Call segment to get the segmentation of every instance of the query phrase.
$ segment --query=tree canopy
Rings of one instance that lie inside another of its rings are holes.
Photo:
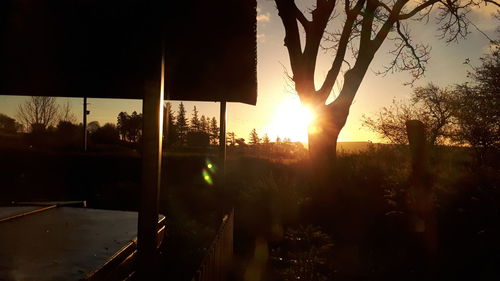
[[[405,126],[405,122],[412,119],[416,119],[422,121],[426,127],[429,144],[450,144],[471,146],[475,151],[477,159],[481,162],[488,152],[500,148],[500,59],[499,44],[495,43],[491,52],[481,57],[481,65],[476,67],[471,65],[472,70],[469,74],[470,81],[464,83],[443,88],[430,84],[425,87],[419,87],[415,88],[409,101],[393,101],[392,105],[384,107],[371,117],[364,116],[363,125],[376,132],[391,143],[402,144],[408,144]]]
[[[8,116],[4,114],[0,113],[0,132],[9,133],[17,133],[22,127],[22,125],[18,123],[15,119]]]
[[[455,116],[457,125],[455,139],[460,142],[468,144],[475,149],[477,158],[481,161],[490,150],[500,148],[500,44],[497,42],[493,47],[492,52],[481,57],[481,65],[477,67],[473,67],[469,75],[471,82],[458,85],[456,90],[454,116]]]
[[[23,124],[25,130],[29,131],[38,130],[45,130],[51,126],[55,126],[58,120],[59,114],[59,106],[56,102],[56,97],[31,96],[22,104],[18,106],[17,116],[18,120]]]
[[[413,90],[411,97],[409,101],[399,101],[393,100],[392,104],[381,109],[373,116],[363,116],[362,125],[377,133],[383,138],[394,144],[408,144],[408,140],[405,125],[406,121],[415,119],[423,122],[427,132],[428,142],[433,145],[447,143],[452,134],[453,103],[454,93],[452,89],[448,88],[441,88],[431,83],[424,87],[418,87]]]

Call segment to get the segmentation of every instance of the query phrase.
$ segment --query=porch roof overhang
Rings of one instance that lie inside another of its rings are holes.
[[[176,100],[239,102],[255,105],[257,96],[256,69],[256,0],[190,1],[117,0],[5,0],[0,2],[0,95],[23,95],[106,98],[141,99],[149,85],[157,85],[162,76],[158,65],[164,53],[165,65],[165,99]]]

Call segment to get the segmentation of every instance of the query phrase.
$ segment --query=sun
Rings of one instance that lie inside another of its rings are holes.
[[[277,137],[279,137],[283,140],[285,138],[289,138],[293,141],[299,141],[304,143],[308,143],[308,127],[314,119],[314,112],[307,107],[303,106],[297,96],[293,96],[283,99],[277,106],[272,116],[266,131],[273,140]]]

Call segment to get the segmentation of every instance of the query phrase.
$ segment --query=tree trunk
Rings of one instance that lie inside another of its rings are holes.
[[[331,105],[323,105],[316,109],[316,118],[313,124],[310,125],[308,138],[309,142],[309,152],[311,161],[313,165],[313,169],[317,177],[318,181],[323,181],[328,182],[332,175],[336,160],[336,153],[337,141],[340,131],[345,123],[348,114],[347,112],[343,113]]]

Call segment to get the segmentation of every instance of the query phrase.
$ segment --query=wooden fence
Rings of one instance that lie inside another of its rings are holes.
[[[234,218],[234,209],[227,215],[225,215],[212,244],[202,262],[199,269],[196,272],[192,280],[195,281],[222,281],[226,280],[229,271],[233,253],[233,240]]]

